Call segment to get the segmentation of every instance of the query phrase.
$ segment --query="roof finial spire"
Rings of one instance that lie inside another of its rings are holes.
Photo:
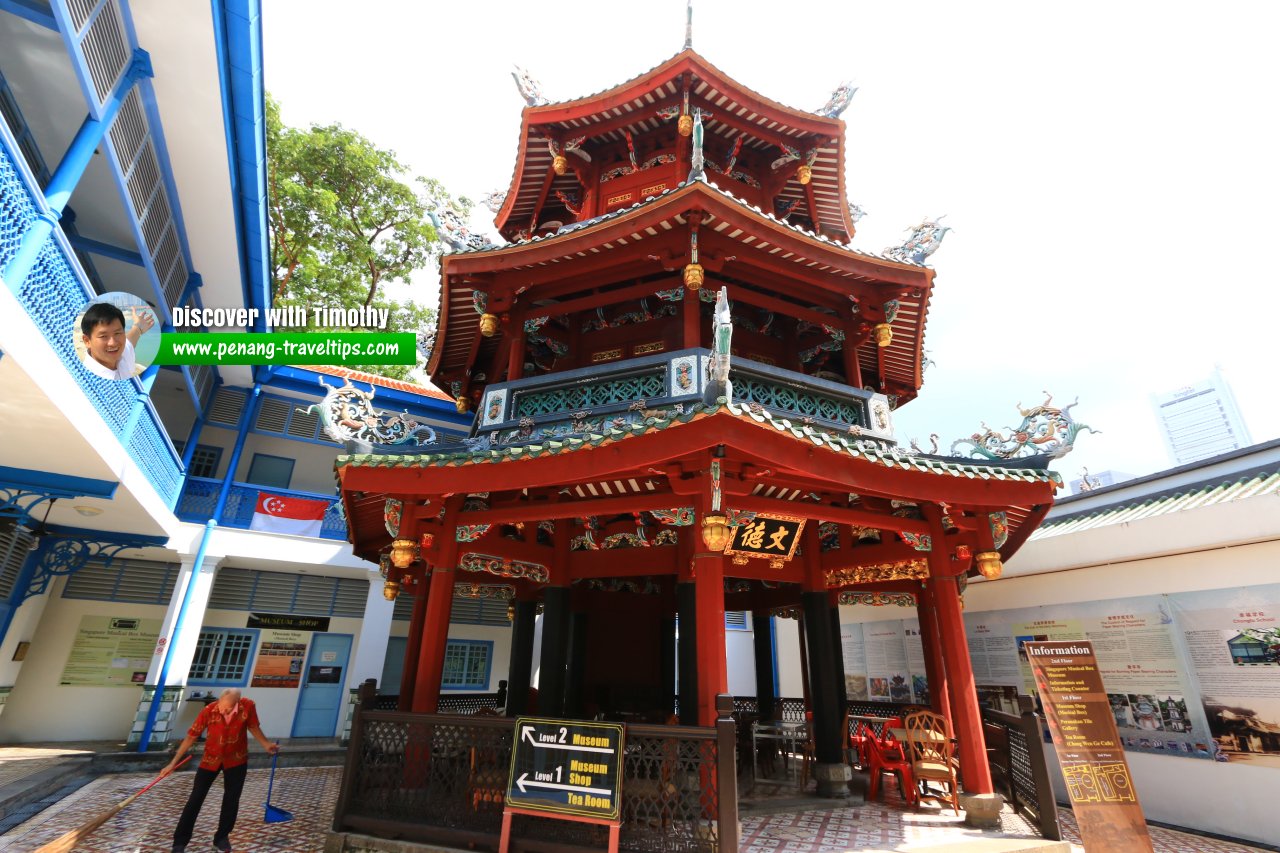
[[[688,50],[692,49],[692,28],[693,0],[687,0],[686,32],[685,36],[684,49]]]

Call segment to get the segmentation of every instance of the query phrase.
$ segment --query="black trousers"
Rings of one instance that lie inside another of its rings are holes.
[[[198,816],[208,793],[219,772],[223,773],[224,790],[218,827],[214,836],[215,840],[226,839],[234,827],[238,814],[239,802],[247,774],[247,763],[239,766],[212,770],[201,767],[196,770],[192,791],[184,808],[173,838],[174,846],[185,846],[190,842]]]

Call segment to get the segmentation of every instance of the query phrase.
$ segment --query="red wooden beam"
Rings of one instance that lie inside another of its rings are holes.
[[[497,524],[549,519],[578,518],[592,516],[603,516],[648,510],[677,508],[688,504],[688,500],[667,492],[654,494],[636,494],[614,497],[537,502],[468,512],[459,514],[459,524]]]
[[[572,579],[591,578],[632,577],[651,575],[676,575],[678,556],[676,546],[645,547],[576,551],[570,557],[569,573]]]
[[[552,165],[549,165],[530,220],[530,229],[531,233],[537,228],[539,216],[548,196],[552,184],[557,176]]]

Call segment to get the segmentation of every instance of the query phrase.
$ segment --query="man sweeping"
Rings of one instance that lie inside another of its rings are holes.
[[[202,733],[208,732],[202,759],[196,771],[192,791],[180,817],[173,839],[173,853],[184,853],[193,833],[194,826],[208,791],[220,771],[223,775],[224,792],[218,826],[213,839],[213,846],[220,851],[232,851],[229,836],[237,819],[239,803],[247,772],[248,750],[248,734],[252,734],[267,752],[276,754],[280,745],[268,741],[261,730],[254,701],[242,698],[239,689],[229,688],[223,691],[218,701],[206,706],[200,713],[176,751],[171,761],[161,772],[161,778],[170,774]]]

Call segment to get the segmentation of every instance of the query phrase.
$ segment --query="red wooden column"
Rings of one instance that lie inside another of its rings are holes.
[[[425,577],[416,583],[416,594],[409,627],[402,670],[400,693],[398,698],[397,711],[412,711],[412,703],[415,690],[417,671],[425,619],[429,585]]]
[[[945,533],[939,520],[932,519],[932,539],[936,547],[929,552],[930,577],[927,583],[933,594],[946,675],[949,682],[954,734],[958,741],[961,770],[966,794],[992,794],[994,790],[987,761],[980,709],[966,640],[957,579],[947,551],[942,546]]]
[[[696,348],[700,346],[701,323],[700,318],[700,291],[685,289],[684,298],[682,303],[683,321],[683,349]]]
[[[940,643],[936,612],[936,602],[932,587],[926,582],[921,584],[921,589],[917,595],[917,609],[931,706],[934,711],[946,717],[948,721],[953,723],[947,676]]]
[[[465,496],[459,495],[449,499],[437,543],[437,556],[430,580],[411,711],[419,713],[437,713],[443,672],[443,660],[448,637],[458,550],[455,527],[457,515]]]
[[[699,551],[694,556],[697,645],[698,725],[709,727],[714,726],[717,718],[716,695],[728,692],[724,598],[724,564],[726,559],[722,553],[706,551],[698,541]]]

